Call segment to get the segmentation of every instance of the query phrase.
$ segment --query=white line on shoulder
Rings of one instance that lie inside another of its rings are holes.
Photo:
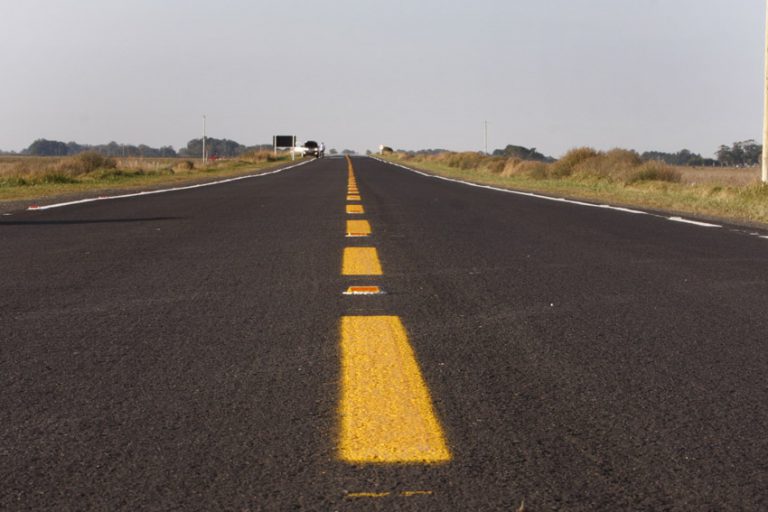
[[[212,186],[234,182],[247,179],[261,177],[279,173],[308,163],[308,161],[304,161],[297,164],[264,173],[256,174],[252,174],[192,185],[132,193],[124,194],[113,196],[103,196],[47,205],[41,206],[30,206],[26,210],[36,211],[45,210],[79,204],[101,201],[153,195],[170,192],[181,191]]]

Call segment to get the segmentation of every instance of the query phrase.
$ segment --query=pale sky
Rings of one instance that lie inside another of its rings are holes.
[[[761,136],[765,7],[764,0],[287,0],[273,1],[247,0],[0,0],[0,150],[21,150],[38,138],[95,144],[114,142],[179,148],[202,134],[202,114],[207,115],[209,136],[232,139],[247,145],[270,142],[273,134],[296,134],[300,140],[314,139],[336,149],[375,150],[380,144],[409,149],[483,150],[485,120],[489,122],[489,149],[519,144],[556,157],[575,146],[671,151],[687,148],[711,157],[720,145]]]

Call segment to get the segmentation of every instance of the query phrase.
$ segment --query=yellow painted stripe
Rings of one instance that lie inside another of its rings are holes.
[[[369,498],[374,499],[390,497],[396,495],[392,492],[347,492],[346,497],[351,499],[358,498]],[[432,496],[434,495],[433,491],[401,491],[397,496],[404,497],[427,496]]]
[[[380,262],[376,248],[372,247],[348,247],[344,249],[342,268],[342,275],[381,275],[383,274]]]
[[[341,460],[351,463],[409,464],[418,463],[428,464],[448,462],[451,457],[442,429],[433,409],[431,399],[403,325],[397,316],[346,316],[341,320],[341,342],[342,364],[340,414],[340,434],[339,455]]]
[[[348,220],[346,224],[346,231],[348,235],[353,233],[359,236],[366,236],[371,234],[371,227],[369,221],[365,220]]]
[[[352,499],[357,498],[384,498],[390,496],[391,492],[351,492],[346,495],[347,497]]]
[[[346,208],[346,213],[351,214],[362,214],[364,213],[364,209],[362,205],[358,204],[349,204]]]
[[[358,193],[357,195],[353,194],[349,194],[347,197],[347,201],[361,201],[361,197]]]
[[[404,497],[425,496],[431,496],[434,494],[433,491],[403,491],[399,494]]]

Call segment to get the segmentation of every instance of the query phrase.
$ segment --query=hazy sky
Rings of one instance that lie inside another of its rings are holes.
[[[209,136],[232,139],[247,145],[270,142],[273,134],[290,134],[324,141],[329,148],[374,149],[380,144],[413,149],[437,147],[459,150],[481,150],[484,146],[483,124],[488,120],[490,150],[510,143],[532,147],[555,157],[574,146],[672,151],[687,148],[711,157],[718,145],[761,136],[765,4],[763,0],[324,0],[217,0],[0,0],[0,150],[21,150],[38,138],[95,144],[115,142],[181,147],[202,133],[202,115],[207,114]]]

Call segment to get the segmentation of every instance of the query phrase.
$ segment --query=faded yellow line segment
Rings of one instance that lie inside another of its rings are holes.
[[[365,220],[347,220],[346,229],[347,235],[366,236],[370,235],[372,231],[369,221]]]
[[[383,274],[377,250],[373,247],[346,247],[343,252],[342,275],[381,275]]]
[[[358,194],[349,194],[347,197],[347,201],[361,201],[361,196]]]
[[[401,320],[395,316],[345,316],[341,322],[341,347],[342,359],[339,458],[348,463],[405,464],[430,464],[448,462],[451,457],[442,429],[433,409],[431,398]]]
[[[406,497],[425,496],[432,496],[435,494],[431,491],[402,491],[396,494],[392,492],[347,492],[346,497],[351,499],[362,498],[368,498],[373,499],[386,498],[392,496]]]
[[[350,204],[346,206],[346,213],[351,214],[362,214],[364,213],[364,209],[362,205],[358,204]]]

